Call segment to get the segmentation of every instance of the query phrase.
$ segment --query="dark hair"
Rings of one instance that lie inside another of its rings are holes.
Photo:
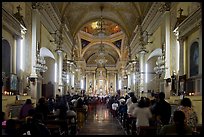
[[[137,99],[134,95],[132,98],[131,96],[131,100],[133,103],[137,103]]]
[[[150,99],[146,97],[145,100],[146,107],[149,107],[151,103],[151,100]]]
[[[26,102],[24,103],[28,104],[32,104],[32,103],[31,99],[26,99]]]
[[[183,106],[185,106],[192,107],[191,100],[188,98],[184,98],[182,99],[180,104]]]
[[[39,104],[43,104],[47,102],[46,101],[44,97],[40,98],[38,102]]]
[[[160,100],[164,100],[165,98],[165,93],[164,92],[160,92],[159,95],[158,95]]]
[[[16,133],[16,121],[12,119],[8,119],[6,123],[6,127],[5,132],[9,135],[15,135]]]
[[[5,119],[5,112],[2,111],[1,117],[1,121],[2,123]]]
[[[134,95],[134,92],[130,92],[129,95],[131,97],[135,96]]]
[[[141,99],[138,103],[138,107],[142,108],[146,107],[146,104],[144,99]]]
[[[185,116],[184,112],[177,110],[178,111],[174,111],[173,118],[174,122],[176,126],[176,133],[180,135],[183,134],[185,134],[185,128],[184,130],[185,124],[184,120],[185,122]]]

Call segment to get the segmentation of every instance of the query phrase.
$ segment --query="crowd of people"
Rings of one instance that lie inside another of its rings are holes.
[[[111,97],[107,104],[107,106],[113,114],[114,118],[118,116],[121,122],[127,121],[124,125],[125,129],[126,129],[128,134],[130,133],[130,129],[129,125],[132,125],[132,128],[135,129],[135,134],[139,134],[140,130],[144,127],[157,127],[157,134],[160,135],[167,135],[176,134],[181,135],[179,134],[186,135],[193,134],[194,130],[195,131],[198,124],[198,117],[196,113],[192,107],[191,101],[188,97],[183,98],[178,106],[175,111],[172,111],[171,105],[165,99],[165,94],[164,92],[160,92],[153,95],[151,99],[147,97],[143,97],[137,98],[134,94],[134,92],[130,92],[127,96],[123,97],[115,96]]]
[[[92,97],[89,98],[89,97],[85,95],[83,96],[78,94],[74,95],[67,94],[62,96],[56,95],[56,98],[52,97],[47,99],[45,97],[41,97],[38,101],[35,108],[33,105],[31,99],[27,99],[23,105],[22,106],[19,113],[18,120],[25,122],[20,126],[22,127],[18,127],[17,120],[13,119],[5,119],[5,116],[2,117],[2,122],[6,120],[6,128],[2,130],[2,134],[5,135],[31,135],[51,135],[51,133],[49,129],[48,129],[45,122],[51,118],[48,116],[54,116],[55,120],[64,120],[68,118],[66,117],[76,117],[73,119],[77,119],[77,109],[83,109],[85,113],[86,112],[88,111],[88,106],[90,103],[94,103],[94,101]],[[2,113],[5,115],[4,111]]]
[[[196,127],[198,123],[198,118],[195,112],[192,107],[191,100],[188,98],[183,98],[178,106],[178,108],[173,112],[170,104],[165,100],[165,96],[164,92],[159,92],[158,94],[154,94],[151,99],[147,97],[141,97],[139,98],[134,95],[134,92],[129,92],[126,96],[122,96],[122,97],[118,95],[114,96],[100,97],[93,97],[85,95],[69,95],[71,94],[60,96],[58,95],[54,98],[49,98],[47,99],[43,97],[39,99],[35,108],[32,104],[31,99],[27,99],[22,107],[21,107],[18,119],[26,122],[20,126],[17,131],[15,124],[15,120],[9,118],[6,122],[6,127],[2,134],[9,135],[51,135],[50,130],[46,126],[45,122],[50,114],[55,114],[57,119],[62,120],[66,119],[68,116],[77,117],[76,108],[82,108],[86,112],[98,103],[105,104],[110,111],[113,115],[113,117],[120,117],[122,121],[126,120],[125,127],[126,129],[132,122],[132,128],[134,128],[136,134],[139,134],[140,129],[143,127],[159,127],[157,134],[162,135],[179,134],[186,135],[192,134],[192,132],[196,130]],[[2,122],[5,122],[4,112],[2,112]]]

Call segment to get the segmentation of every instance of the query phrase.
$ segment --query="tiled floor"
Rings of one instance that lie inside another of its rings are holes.
[[[79,131],[77,135],[126,135],[125,132],[119,123],[117,119],[112,117],[112,115],[106,107],[107,106],[103,104],[99,104],[91,110],[88,114],[87,120],[81,129],[79,129]]]

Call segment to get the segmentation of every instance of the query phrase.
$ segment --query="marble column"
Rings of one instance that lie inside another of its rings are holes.
[[[62,74],[63,60],[63,51],[61,49],[57,49],[56,51],[58,55],[58,90],[56,94],[63,95],[64,93],[64,85],[62,79]]]
[[[178,41],[179,41],[179,45],[177,46],[180,46],[180,50],[179,63],[179,76],[185,75],[184,74],[184,62],[183,64],[184,60],[184,39],[183,38],[179,38]]]
[[[140,71],[140,86],[139,84],[140,88],[139,87],[140,94],[140,98],[142,96],[146,96],[147,94],[147,92],[145,82],[145,54],[148,53],[144,50],[141,50],[139,53],[139,57]]]
[[[37,87],[41,84],[38,83],[41,82],[37,80],[38,78],[38,76],[35,68],[34,67],[36,64],[36,60],[37,60],[36,56],[37,46],[37,42],[41,41],[40,40],[40,15],[38,9],[35,7],[33,7],[32,12],[32,50],[31,54],[32,52],[31,72],[30,76],[31,82],[30,81],[31,97],[34,99],[36,99],[36,102],[41,96],[41,88]]]
[[[12,70],[11,72],[15,74],[17,73],[16,68],[17,65],[16,64],[17,59],[16,61],[17,55],[17,50],[16,52],[17,48],[17,37],[15,37],[14,42],[12,53],[13,54],[12,59],[12,64],[11,62],[12,67],[11,71]]]
[[[94,84],[93,94],[96,94],[96,73],[94,71],[94,83],[93,86]]]
[[[165,66],[167,69],[165,70],[165,74],[164,79],[170,78],[171,77],[170,72],[170,49],[171,51],[170,47],[171,49],[170,40],[171,36],[170,35],[171,30],[170,25],[170,11],[168,10],[166,10],[164,14],[165,20]]]

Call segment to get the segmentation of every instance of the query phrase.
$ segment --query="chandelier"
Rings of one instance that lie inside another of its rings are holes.
[[[46,72],[48,68],[46,65],[46,62],[43,56],[40,56],[39,43],[38,41],[37,43],[37,48],[36,61],[36,65],[33,67],[37,70],[35,71],[42,72]]]
[[[100,48],[98,52],[98,55],[95,61],[99,64],[101,65],[106,63],[107,61],[105,57],[105,53],[104,46],[101,42]]]
[[[105,36],[105,32],[103,27],[104,21],[103,22],[102,12],[103,8],[101,5],[101,17],[98,25],[100,25],[100,30],[98,34],[99,39],[100,37],[101,42],[100,43],[100,47],[97,55],[98,55],[95,61],[99,64],[102,65],[106,63],[107,61],[105,57],[105,51],[104,46],[102,42],[102,40]]]
[[[156,63],[156,67],[154,67],[154,70],[157,75],[158,73],[160,77],[164,72],[165,74],[165,69],[167,69],[165,66],[165,57],[164,48],[162,51],[162,55],[158,57]]]

